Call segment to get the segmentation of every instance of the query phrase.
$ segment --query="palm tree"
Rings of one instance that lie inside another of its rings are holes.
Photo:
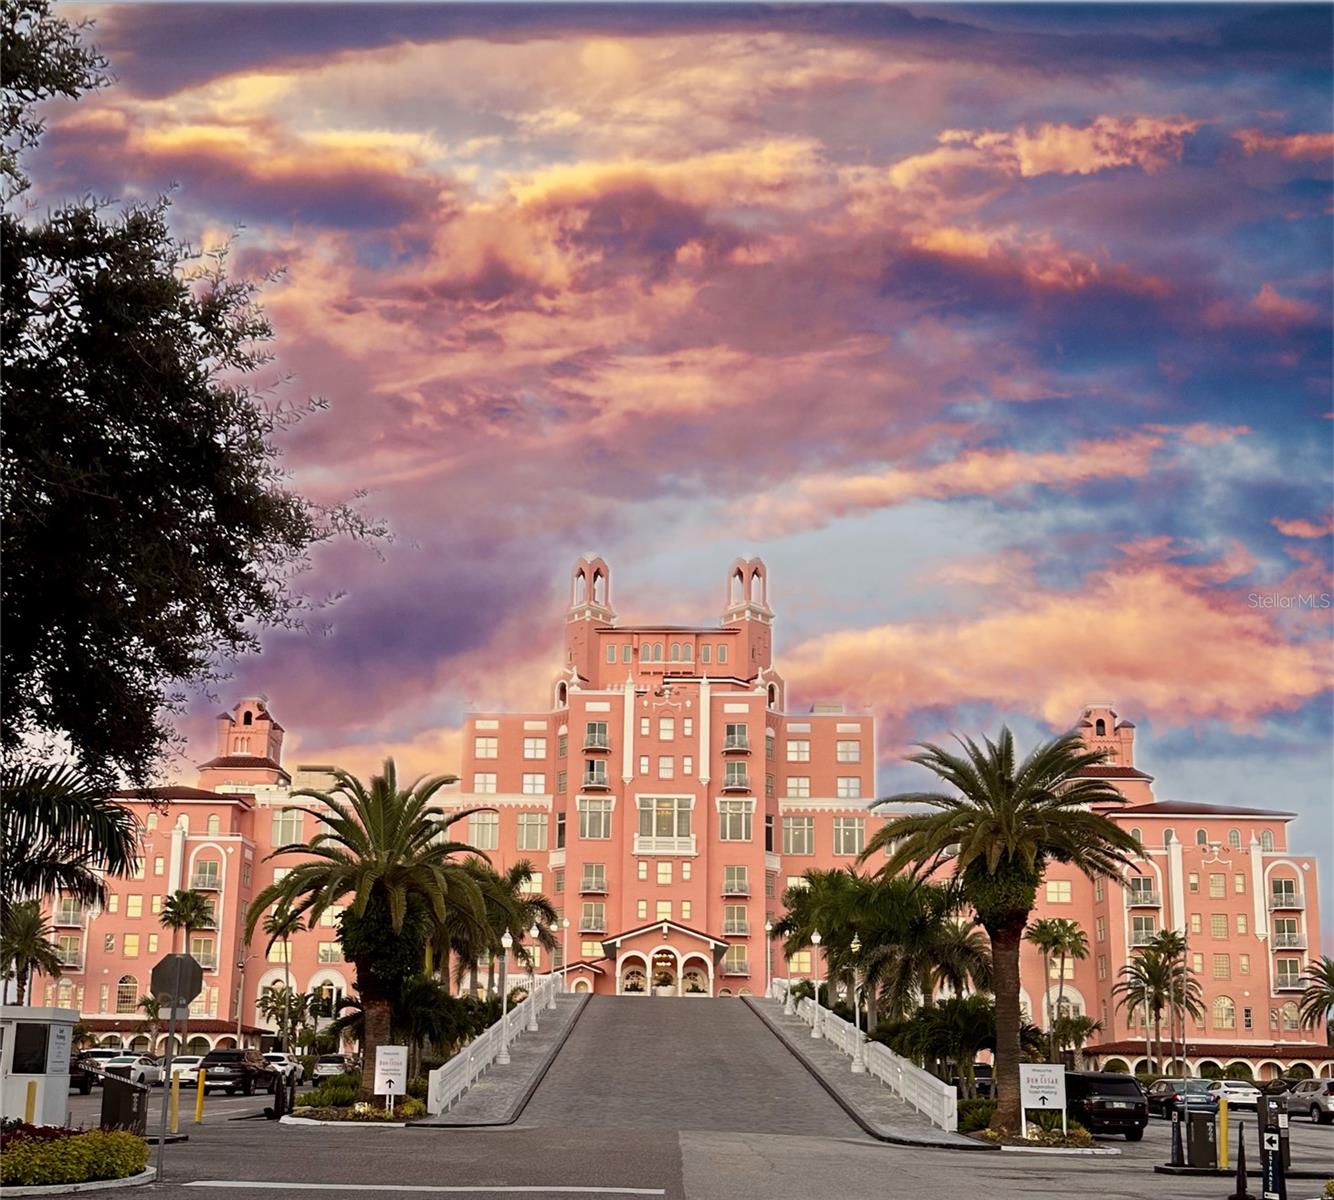
[[[1062,938],[1058,918],[1040,918],[1030,924],[1025,934],[1025,940],[1038,949],[1042,960],[1043,996],[1044,1002],[1049,1000],[1050,988],[1050,966],[1052,957],[1056,952]],[[1054,1058],[1050,1036],[1048,1040],[1049,1057]],[[1048,1019],[1049,1031],[1051,1019],[1056,1014],[1050,1014]],[[1036,1016],[1041,1019],[1043,1015],[1040,1011]]]
[[[201,892],[190,889],[179,889],[168,897],[163,906],[160,916],[160,926],[173,931],[173,951],[177,952],[177,933],[182,935],[183,951],[188,954],[193,930],[210,927],[214,919],[214,910],[212,904]],[[187,1007],[180,1026],[179,1045],[182,1053],[188,1045],[189,1012]],[[172,1047],[172,1053],[176,1052],[176,1047]]]
[[[1187,943],[1184,931],[1164,929],[1154,936],[1149,945],[1165,960],[1169,970],[1169,1058],[1180,1062],[1184,1071],[1187,1014],[1197,1012],[1200,987],[1189,970],[1187,960]],[[1180,1052],[1176,1051],[1178,1030],[1180,1034]]]
[[[1087,959],[1089,947],[1087,936],[1077,922],[1063,918],[1042,918],[1032,923],[1025,936],[1026,940],[1038,947],[1043,956],[1044,996],[1048,1010],[1049,1058],[1055,1062],[1057,1051],[1055,1031],[1056,1021],[1064,1015],[1065,965],[1069,958]],[[1052,1005],[1050,995],[1051,964],[1053,956],[1056,960],[1058,984],[1056,1002]]]
[[[1161,1019],[1163,1010],[1170,1002],[1175,989],[1175,965],[1152,945],[1136,949],[1130,961],[1119,970],[1120,980],[1111,990],[1118,998],[1118,1006],[1143,1013],[1146,1019],[1145,1040],[1150,1073],[1159,1071],[1161,1059]]]
[[[54,931],[36,900],[11,904],[0,917],[0,970],[6,978],[13,977],[16,982],[16,1004],[23,1006],[32,974],[36,971],[54,978],[61,974],[62,964],[58,949],[50,938]]]
[[[538,944],[551,954],[557,945],[553,927],[557,919],[556,910],[546,897],[529,891],[534,872],[531,862],[522,860],[499,874],[487,865],[484,874],[483,894],[486,914],[492,938],[491,953],[493,963],[497,954],[503,954],[502,936],[507,930],[517,945],[523,946],[533,925],[539,929]]]
[[[149,1054],[156,1054],[157,1038],[160,1027],[160,1004],[158,998],[154,995],[146,993],[140,996],[135,1007],[144,1013],[145,1019],[139,1026],[139,1031],[147,1034],[149,1038]]]
[[[471,848],[445,838],[449,826],[479,810],[471,809],[447,816],[428,807],[435,794],[456,777],[444,775],[419,780],[400,789],[392,758],[367,786],[345,771],[336,771],[333,791],[299,790],[292,795],[319,801],[320,809],[293,804],[286,809],[312,815],[321,830],[310,842],[279,846],[268,857],[296,854],[302,858],[283,878],[260,891],[247,913],[247,938],[272,904],[282,903],[311,927],[330,906],[352,897],[339,922],[345,957],[353,963],[365,1022],[363,1087],[374,1088],[374,1049],[389,1038],[392,1005],[407,977],[420,971],[432,927],[447,923],[451,909],[467,910],[481,923],[483,902],[475,877],[457,858]]]
[[[302,928],[301,918],[284,905],[278,905],[264,919],[262,928],[268,939],[266,946],[266,955],[271,954],[274,944],[283,943],[284,983],[286,997],[291,995],[290,939],[292,934]],[[280,1026],[283,1050],[291,1051],[292,1046],[290,1020],[290,1005],[284,1005],[284,1021]]]
[[[1301,996],[1299,1010],[1301,1023],[1304,1028],[1314,1028],[1323,1020],[1328,1021],[1334,1010],[1334,958],[1324,954],[1318,961],[1309,961],[1303,977],[1307,984]]]
[[[1012,733],[1003,727],[996,741],[959,738],[962,756],[927,743],[909,760],[927,768],[955,789],[954,793],[909,793],[878,801],[876,806],[912,804],[935,810],[892,818],[869,840],[861,861],[888,847],[890,855],[878,874],[891,877],[910,865],[918,877],[947,869],[990,938],[993,988],[997,1010],[996,1084],[999,1096],[991,1127],[1013,1129],[1019,1125],[1020,1002],[1019,955],[1021,941],[1036,901],[1037,888],[1050,862],[1071,865],[1090,877],[1118,877],[1142,848],[1136,838],[1093,809],[1099,805],[1121,805],[1124,798],[1105,781],[1081,774],[1104,760],[1104,752],[1089,750],[1074,731],[1037,746],[1022,762],[1017,761]]]
[[[5,862],[4,878],[0,886],[0,912],[18,900],[63,892],[90,904],[106,903],[107,893],[103,875],[129,876],[138,865],[138,824],[128,809],[108,798],[78,770],[69,766],[12,764],[0,769],[0,859]]]
[[[985,935],[974,922],[946,919],[940,923],[934,941],[936,960],[933,970],[933,983],[935,987],[948,986],[955,996],[961,996],[970,989],[976,992],[989,991],[991,986],[991,964],[990,947]]]
[[[1102,1028],[1101,1022],[1086,1015],[1058,1015],[1052,1024],[1052,1034],[1057,1050],[1071,1049],[1077,1054],[1081,1053],[1089,1037]]]

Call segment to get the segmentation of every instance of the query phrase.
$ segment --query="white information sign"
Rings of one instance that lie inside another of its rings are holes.
[[[1066,1128],[1066,1104],[1065,1067],[1061,1064],[1028,1064],[1020,1064],[1020,1079],[1022,1136],[1026,1136],[1026,1115],[1028,1110],[1055,1111],[1061,1114],[1063,1132]]]
[[[380,1094],[401,1098],[405,1093],[407,1078],[408,1050],[407,1046],[381,1045],[376,1048],[374,1092]]]
[[[72,1025],[53,1022],[50,1028],[50,1039],[48,1045],[47,1073],[51,1075],[62,1075],[68,1073],[70,1064],[72,1041]]]

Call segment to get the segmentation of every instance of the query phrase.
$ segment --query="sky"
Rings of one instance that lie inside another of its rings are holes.
[[[182,720],[193,762],[212,754],[211,716],[242,693],[263,691],[289,732],[289,761],[334,761],[363,772],[391,753],[409,770],[456,771],[467,708],[540,708],[558,664],[570,566],[585,551],[607,557],[622,620],[717,621],[732,558],[759,553],[769,565],[778,662],[796,706],[833,699],[877,713],[882,793],[921,782],[901,761],[913,742],[1011,725],[1026,743],[1070,726],[1084,703],[1109,702],[1138,728],[1138,764],[1156,776],[1158,798],[1278,807],[1300,813],[1292,840],[1323,859],[1325,940],[1334,947],[1334,714],[1330,679],[1334,464],[1331,439],[1331,11],[1328,6],[462,6],[313,4],[63,6],[92,19],[116,85],[78,103],[52,106],[46,139],[30,162],[40,202],[84,192],[128,203],[171,191],[174,231],[201,248],[232,241],[235,271],[282,274],[264,288],[283,396],[329,401],[283,439],[293,484],[321,500],[353,496],[395,531],[392,544],[321,549],[307,584],[342,596],[300,632],[276,632]]]

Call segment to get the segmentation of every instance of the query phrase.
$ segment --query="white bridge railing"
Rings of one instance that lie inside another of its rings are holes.
[[[806,1025],[813,1026],[818,1011],[822,1036],[850,1058],[854,1055],[857,1038],[861,1037],[863,1058],[868,1073],[880,1079],[892,1092],[930,1120],[937,1127],[950,1132],[957,1132],[957,1088],[895,1053],[881,1043],[868,1040],[864,1032],[859,1034],[853,1025],[827,1009],[818,1009],[812,999],[806,998],[797,1003],[796,1011]],[[769,998],[782,1004],[786,998],[787,980],[776,979],[771,982]]]
[[[502,1046],[502,1024],[506,1026],[508,1044],[513,1044],[523,1033],[528,1023],[530,1006],[536,1005],[538,1020],[553,1015],[547,1012],[553,991],[560,992],[560,976],[538,976],[533,994],[509,1009],[506,1017],[496,1022],[455,1054],[449,1061],[428,1073],[427,1107],[429,1115],[437,1115],[450,1109],[489,1068],[495,1060]]]

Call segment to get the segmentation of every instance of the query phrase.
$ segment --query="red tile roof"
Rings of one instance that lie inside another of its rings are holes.
[[[1151,781],[1153,776],[1132,767],[1128,767],[1103,764],[1083,768],[1073,774],[1077,776],[1097,778],[1131,778]]]
[[[1334,1047],[1321,1044],[1243,1042],[1231,1043],[1189,1043],[1185,1044],[1188,1058],[1269,1058],[1281,1060],[1303,1059],[1325,1061],[1334,1060]],[[1136,1039],[1085,1046],[1083,1053],[1093,1055],[1133,1055],[1147,1058],[1145,1041]]]
[[[213,768],[245,768],[274,770],[286,776],[287,772],[277,761],[266,756],[235,755],[216,757],[202,764],[200,769]]]
[[[145,1033],[143,1015],[126,1015],[122,1017],[89,1017],[80,1019],[94,1032],[132,1032],[136,1034]],[[236,1033],[236,1022],[213,1018],[193,1017],[189,1018],[188,1033]],[[266,1034],[273,1031],[260,1027],[242,1024],[242,1033],[251,1035]],[[164,1036],[167,1032],[167,1022],[163,1021],[158,1033]]]
[[[1211,803],[1182,801],[1164,801],[1133,806],[1120,810],[1122,816],[1177,816],[1190,815],[1207,816],[1211,815],[1286,818],[1296,817],[1295,813],[1284,811],[1256,808],[1230,806]]]
[[[113,799],[150,801],[165,800],[192,800],[233,801],[241,797],[254,798],[246,793],[231,793],[223,794],[195,787],[171,785],[167,786],[120,790],[110,794]]]

